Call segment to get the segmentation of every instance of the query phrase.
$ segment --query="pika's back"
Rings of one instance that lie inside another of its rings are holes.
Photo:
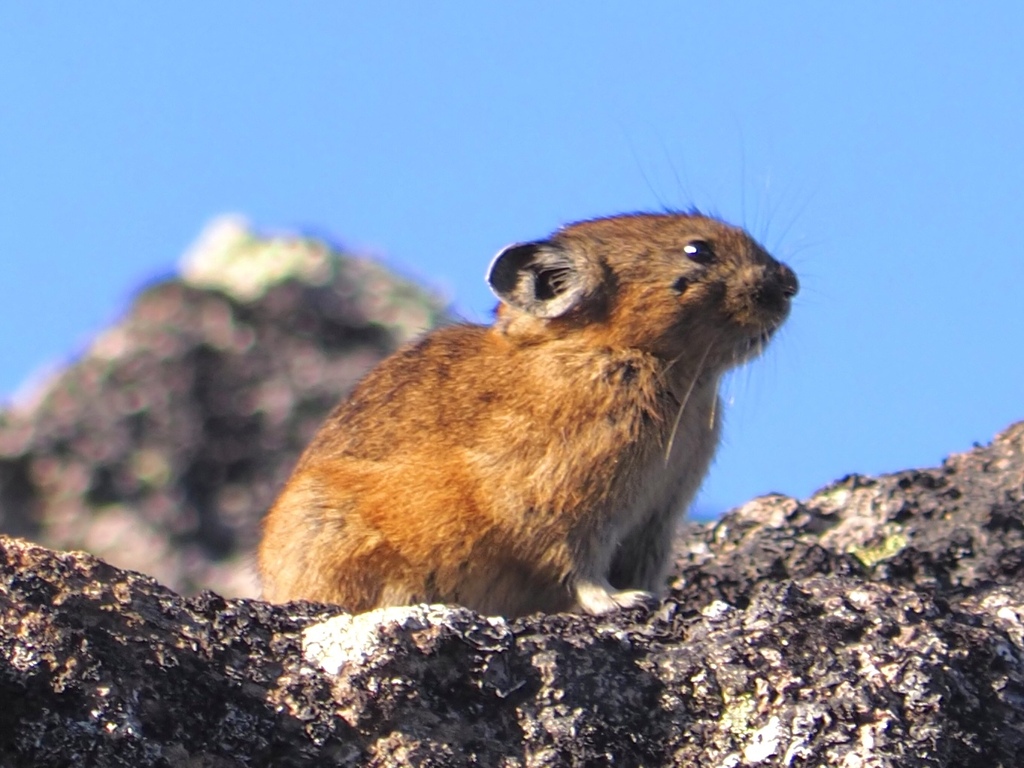
[[[596,613],[635,603],[663,587],[673,528],[699,486],[718,442],[717,384],[723,371],[756,355],[785,318],[797,278],[741,230],[703,216],[639,214],[582,222],[560,230],[546,240],[510,245],[493,260],[487,279],[501,302],[493,327],[459,325],[440,329],[394,355],[369,374],[326,421],[266,519],[259,560],[266,598],[277,601],[302,598],[338,603],[352,611],[413,602],[451,602],[502,615],[575,609]]]

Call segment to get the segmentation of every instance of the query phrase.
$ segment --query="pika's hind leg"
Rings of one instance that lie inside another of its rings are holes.
[[[664,594],[671,563],[672,548],[678,520],[677,516],[668,512],[655,515],[644,524],[636,527],[621,541],[613,556],[609,576],[610,583],[620,589],[637,589],[657,595]]]
[[[653,594],[640,590],[626,590],[616,591],[607,580],[580,579],[574,587],[574,594],[577,606],[584,612],[593,615],[599,615],[619,609],[629,608],[653,601]]]

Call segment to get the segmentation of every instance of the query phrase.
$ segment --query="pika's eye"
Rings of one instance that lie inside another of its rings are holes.
[[[691,260],[701,264],[706,264],[714,260],[715,255],[711,244],[703,240],[694,240],[684,246],[683,250]]]

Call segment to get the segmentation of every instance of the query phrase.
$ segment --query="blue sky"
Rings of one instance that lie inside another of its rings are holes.
[[[803,289],[788,325],[767,356],[730,378],[725,442],[700,505],[717,510],[771,489],[802,496],[841,474],[930,465],[1024,416],[1024,45],[1024,3],[591,3],[475,3],[182,3],[5,4],[0,19],[0,398],[9,399],[34,373],[72,358],[92,334],[114,320],[140,283],[169,271],[206,221],[219,213],[242,212],[259,228],[318,230],[437,286],[470,318],[486,320],[493,303],[481,277],[492,254],[508,242],[538,237],[571,220],[626,211],[697,205],[744,226],[800,273]]]

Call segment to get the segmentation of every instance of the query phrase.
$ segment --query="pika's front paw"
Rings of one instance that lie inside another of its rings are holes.
[[[587,581],[578,583],[576,590],[576,599],[578,607],[584,612],[593,615],[601,615],[619,609],[625,609],[654,602],[656,598],[652,593],[640,590],[629,590],[615,591],[608,582],[599,582]]]

